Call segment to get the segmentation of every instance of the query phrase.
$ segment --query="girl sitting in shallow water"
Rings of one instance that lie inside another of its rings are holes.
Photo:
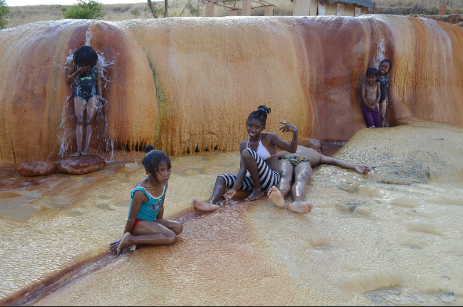
[[[132,246],[133,251],[137,244],[160,245],[169,245],[176,242],[176,236],[183,231],[183,227],[181,223],[163,218],[165,196],[171,172],[171,163],[169,157],[163,152],[159,150],[150,150],[144,157],[142,163],[144,166],[147,177],[139,182],[131,192],[132,203],[129,209],[128,219],[124,231],[124,235],[120,241],[114,242],[110,245],[110,251],[115,254],[121,254],[128,247]]]
[[[280,179],[280,172],[277,154],[277,147],[292,153],[296,152],[298,141],[298,131],[297,127],[286,122],[279,122],[284,125],[278,130],[294,132],[291,144],[284,142],[276,135],[272,133],[262,133],[266,125],[267,114],[271,113],[271,109],[261,105],[258,110],[251,113],[247,119],[246,126],[249,136],[249,138],[243,141],[240,145],[241,160],[240,161],[240,169],[237,175],[233,175],[227,174],[218,176],[216,181],[212,198],[210,201],[205,201],[193,199],[193,206],[197,209],[203,211],[215,211],[218,207],[218,202],[223,197],[227,200],[232,199],[238,190],[253,191],[245,200],[250,201],[255,200],[266,194],[270,188],[277,185]],[[231,188],[225,193],[227,187]]]

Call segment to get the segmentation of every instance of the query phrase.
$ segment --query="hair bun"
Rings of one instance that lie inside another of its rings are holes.
[[[271,113],[271,109],[266,107],[267,106],[261,105],[258,107],[258,110],[266,113],[267,114]]]

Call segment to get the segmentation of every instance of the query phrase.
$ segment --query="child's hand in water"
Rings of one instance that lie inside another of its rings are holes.
[[[109,247],[109,250],[111,253],[116,255],[117,253],[117,249],[121,241],[122,240],[117,240],[119,241],[112,242]]]
[[[283,131],[281,132],[293,132],[293,133],[297,132],[298,128],[295,126],[285,121],[281,122],[282,121],[278,122],[284,125],[278,129]]]
[[[236,193],[236,191],[232,189],[228,190],[223,196],[225,199],[229,200],[233,198]]]
[[[369,166],[359,164],[355,166],[355,170],[361,174],[367,174],[370,170]]]

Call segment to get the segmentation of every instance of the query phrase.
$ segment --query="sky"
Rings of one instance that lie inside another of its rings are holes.
[[[72,5],[77,3],[77,0],[6,0],[7,5],[11,7],[14,6],[20,6],[41,5]],[[124,3],[122,4],[131,3],[142,3],[147,2],[144,0],[99,0],[97,1],[103,4],[119,4]]]

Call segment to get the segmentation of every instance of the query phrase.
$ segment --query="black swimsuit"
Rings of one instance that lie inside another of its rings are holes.
[[[91,69],[82,73],[76,78],[75,83],[76,84],[74,92],[74,96],[82,99],[86,101],[95,96],[97,96],[97,77],[98,71],[96,66]]]
[[[379,82],[380,84],[380,88],[381,94],[379,103],[382,103],[387,97],[387,89],[389,76],[387,73],[384,78],[381,78],[379,74],[378,73],[376,82]]]

